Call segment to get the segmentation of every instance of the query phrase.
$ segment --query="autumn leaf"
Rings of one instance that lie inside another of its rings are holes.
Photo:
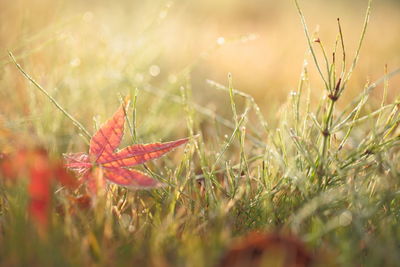
[[[28,212],[40,231],[43,232],[48,228],[49,220],[49,214],[51,206],[51,198],[52,200],[51,188],[54,181],[57,180],[65,187],[71,189],[75,189],[78,185],[75,179],[69,174],[64,169],[59,161],[50,159],[50,158],[45,150],[40,148],[28,149],[22,148],[9,155],[2,155],[0,158],[0,174],[5,178],[14,183],[19,178],[26,177],[29,179],[28,190],[29,199],[28,206]]]
[[[293,235],[287,235],[280,233],[271,233],[251,232],[232,243],[222,259],[219,266],[221,267],[250,266],[256,267],[260,266],[283,266],[292,267],[313,266],[314,255],[309,252],[303,242]]]
[[[48,218],[50,209],[51,201],[51,195],[50,191],[51,185],[51,180],[53,175],[51,166],[46,154],[45,153],[37,152],[34,156],[32,165],[29,169],[29,173],[30,181],[28,188],[30,198],[29,207],[29,212],[41,226],[47,228],[48,222]]]
[[[90,141],[88,154],[82,152],[69,154],[64,154],[66,162],[66,167],[74,172],[80,177],[82,182],[85,182],[90,192],[95,193],[98,188],[103,188],[106,181],[122,186],[136,189],[161,187],[161,183],[139,171],[131,169],[130,168],[161,156],[175,148],[187,142],[187,138],[165,143],[137,144],[129,146],[117,151],[123,137],[125,120],[125,112],[128,106],[128,101],[126,100],[109,120],[105,122],[93,136]]]

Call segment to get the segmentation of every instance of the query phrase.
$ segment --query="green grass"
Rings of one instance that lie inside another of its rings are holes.
[[[322,41],[312,42],[304,17],[300,14],[311,53],[311,60],[317,68],[324,88],[314,87],[309,80],[309,68],[315,68],[305,64],[297,87],[278,111],[275,121],[267,122],[255,99],[235,87],[235,79],[229,74],[225,85],[209,80],[206,87],[222,99],[221,106],[227,108],[219,113],[209,106],[197,102],[198,92],[192,91],[190,72],[197,62],[181,70],[175,83],[163,82],[158,89],[145,80],[137,83],[134,72],[125,69],[112,92],[103,87],[86,91],[60,83],[58,90],[49,91],[41,82],[30,83],[22,94],[28,94],[29,113],[2,117],[2,126],[7,134],[2,135],[3,150],[13,151],[22,146],[43,146],[57,161],[62,153],[87,150],[87,139],[94,130],[91,115],[101,114],[101,118],[95,117],[95,126],[104,121],[118,105],[119,95],[130,94],[135,100],[128,117],[133,128],[126,131],[124,143],[147,143],[160,140],[167,141],[186,136],[192,137],[189,145],[141,168],[154,177],[168,183],[166,188],[144,191],[131,191],[111,184],[105,195],[97,198],[92,209],[68,212],[71,206],[66,189],[54,188],[50,227],[45,238],[39,234],[26,214],[27,193],[24,181],[11,185],[2,178],[1,183],[0,222],[0,265],[110,266],[127,265],[148,266],[216,266],[234,239],[254,230],[293,233],[306,243],[309,250],[318,255],[317,265],[372,266],[398,266],[400,261],[400,187],[400,123],[399,98],[388,101],[389,78],[399,72],[385,73],[380,81],[358,86],[359,95],[353,99],[345,99],[341,97],[356,66],[368,24],[369,6],[359,45],[352,62],[348,60],[339,23],[338,37],[333,51],[326,51]],[[377,86],[384,87],[382,99],[378,101],[370,96]],[[101,84],[103,79],[89,76],[88,87]],[[311,100],[311,94],[317,92],[322,96],[319,102]],[[82,189],[72,193],[76,195],[82,194]],[[345,108],[337,108],[338,101]]]

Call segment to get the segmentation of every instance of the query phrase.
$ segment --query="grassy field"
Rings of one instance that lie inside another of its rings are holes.
[[[398,1],[328,1],[210,1],[118,1],[112,4],[106,1],[19,0],[0,3],[0,266],[342,266],[400,266],[400,230],[400,143],[399,48],[400,6]],[[127,127],[121,146],[169,141],[189,137],[189,142],[161,158],[135,168],[166,185],[159,189],[133,190],[110,183],[104,191],[89,192],[84,184],[77,186],[77,178],[65,170],[62,154],[89,150],[90,138],[119,107],[125,96],[130,96],[130,104],[126,112]]]

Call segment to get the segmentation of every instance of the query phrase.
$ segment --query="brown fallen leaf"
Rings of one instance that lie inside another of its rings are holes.
[[[239,239],[233,243],[224,256],[219,266],[222,267],[243,267],[241,266],[252,267],[271,266],[278,267],[302,267],[311,266],[314,257],[308,252],[304,244],[300,240],[293,236],[285,235],[277,233],[266,233],[252,232],[247,235]]]

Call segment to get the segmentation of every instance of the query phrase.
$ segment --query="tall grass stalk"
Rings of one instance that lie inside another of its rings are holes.
[[[90,134],[83,125],[68,112],[48,93],[45,89],[28,74],[17,62],[14,56],[10,51],[9,55],[14,63],[18,69],[26,79],[30,81],[33,85],[47,97],[56,107],[58,109],[69,119],[72,121],[73,125],[77,127],[84,135],[86,139],[86,141],[91,138]]]

